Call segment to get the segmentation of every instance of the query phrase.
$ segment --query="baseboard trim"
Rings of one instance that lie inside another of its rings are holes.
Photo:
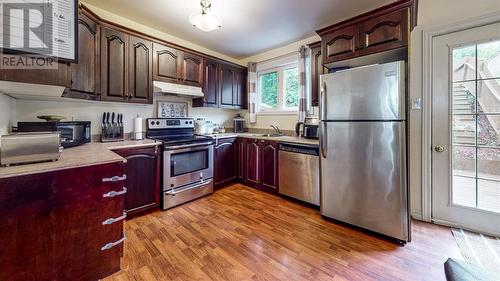
[[[418,212],[412,212],[411,214],[411,218],[417,220],[424,221],[423,218],[422,213]]]

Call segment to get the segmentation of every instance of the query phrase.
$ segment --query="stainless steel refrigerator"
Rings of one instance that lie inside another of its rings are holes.
[[[322,216],[328,217],[395,238],[402,242],[409,241],[409,226],[406,158],[405,83],[405,61],[366,66],[323,75],[320,79],[321,92],[320,97],[320,177],[321,195],[320,204]]]

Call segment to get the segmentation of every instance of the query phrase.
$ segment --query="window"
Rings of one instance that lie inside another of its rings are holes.
[[[258,95],[259,97],[258,112],[294,112],[298,111],[299,101],[299,76],[297,62],[293,62],[278,67],[258,72]]]

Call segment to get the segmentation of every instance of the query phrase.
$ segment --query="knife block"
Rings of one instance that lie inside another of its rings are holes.
[[[124,139],[123,127],[121,124],[115,123],[111,123],[113,124],[102,124],[101,142],[112,142],[123,141]]]

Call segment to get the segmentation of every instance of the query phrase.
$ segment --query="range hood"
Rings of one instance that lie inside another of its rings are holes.
[[[202,91],[202,88],[198,87],[177,84],[158,81],[153,81],[154,91],[156,93],[160,93],[180,95],[186,96],[197,97],[203,97],[204,95]]]
[[[44,100],[46,99],[50,100],[57,99],[62,99],[62,95],[66,87],[58,86],[45,85],[39,84],[25,83],[5,81],[0,81],[0,93],[3,93],[17,99],[40,99]]]

